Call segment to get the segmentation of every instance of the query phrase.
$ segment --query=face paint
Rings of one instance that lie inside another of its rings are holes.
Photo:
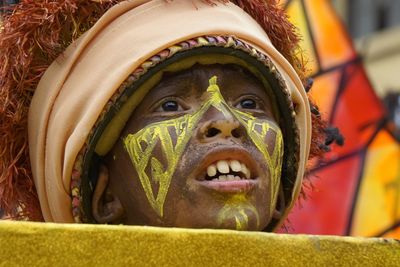
[[[163,215],[163,207],[167,193],[171,180],[181,156],[186,146],[201,115],[197,114],[183,116],[179,118],[151,124],[147,126],[135,134],[129,134],[124,140],[125,147],[135,167],[148,200],[150,204],[161,218]],[[159,141],[167,163],[165,171],[160,161],[156,157],[152,155],[154,148]],[[150,161],[151,167],[151,179],[159,184],[159,191],[154,196],[149,177],[145,171]],[[177,140],[174,146],[169,131],[170,127],[174,130],[176,134]]]
[[[226,103],[216,83],[216,77],[210,78],[210,85],[207,91],[211,93],[212,105],[221,112],[222,112],[227,119],[236,118],[245,128],[250,138],[258,149],[262,154],[270,172],[271,184],[271,196],[270,215],[273,212],[275,205],[279,188],[279,184],[281,173],[281,169],[283,154],[283,140],[282,133],[279,127],[275,125],[255,117],[250,114],[231,107]],[[275,143],[272,155],[271,156],[268,150],[268,144],[265,143],[266,136],[270,130],[275,133]]]
[[[223,207],[218,214],[218,224],[221,225],[227,220],[234,219],[236,226],[236,230],[248,230],[248,214],[254,214],[256,221],[256,228],[260,227],[259,226],[259,215],[257,209],[247,200],[246,195],[242,194],[237,194],[230,197],[225,203]]]
[[[149,203],[159,216],[163,217],[163,207],[171,180],[187,144],[192,136],[194,131],[205,112],[212,106],[224,114],[227,119],[236,118],[246,129],[248,134],[253,142],[263,155],[271,174],[271,199],[272,203],[276,202],[276,194],[279,187],[280,169],[283,150],[282,134],[279,128],[264,121],[256,118],[249,114],[238,110],[229,106],[222,97],[217,83],[217,79],[214,75],[209,81],[209,86],[207,90],[208,95],[202,104],[200,109],[192,114],[187,114],[178,118],[149,124],[134,134],[129,134],[124,140],[125,148],[129,155],[133,164],[135,167]],[[271,156],[264,141],[269,129],[276,133],[276,140],[274,150]],[[155,147],[159,142],[166,160],[166,167],[164,168],[160,161],[152,154]],[[239,212],[242,216],[235,219],[238,223],[244,227],[247,223],[247,215],[243,212]],[[158,193],[153,191],[150,179],[159,185]],[[176,144],[174,145],[169,131],[173,131],[176,135]],[[150,163],[151,177],[146,173],[146,169]],[[232,205],[228,205],[226,209],[230,211]]]
[[[233,110],[235,116],[241,124],[245,126],[247,133],[255,145],[262,154],[270,172],[270,176],[271,184],[270,188],[271,192],[270,215],[273,212],[277,198],[279,187],[281,174],[281,170],[283,155],[283,140],[282,133],[279,127],[275,125],[256,118],[251,115],[238,110]],[[273,151],[271,156],[268,150],[268,144],[265,143],[266,136],[270,130],[275,133],[275,143]]]
[[[178,118],[154,123],[147,126],[135,134],[129,134],[124,140],[125,147],[135,167],[144,190],[150,204],[161,218],[163,215],[163,207],[170,183],[179,161],[188,142],[192,136],[193,132],[202,116],[209,108],[213,103],[212,93],[206,100],[198,111],[192,114],[187,114]],[[167,161],[167,167],[164,171],[162,165],[158,159],[151,154],[159,141],[161,144],[162,150]],[[155,196],[151,187],[150,178],[145,172],[150,160],[151,164],[151,177],[153,181],[159,183],[159,189]],[[177,140],[174,147],[169,131],[171,129],[176,132]]]

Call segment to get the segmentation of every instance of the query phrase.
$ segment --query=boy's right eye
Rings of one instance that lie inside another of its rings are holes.
[[[178,111],[179,109],[179,103],[178,105],[177,101],[171,100],[169,100],[162,103],[161,107],[163,111],[171,112],[172,111]]]
[[[185,109],[178,99],[173,99],[169,98],[159,102],[157,106],[154,111],[157,112],[175,112],[184,111]]]

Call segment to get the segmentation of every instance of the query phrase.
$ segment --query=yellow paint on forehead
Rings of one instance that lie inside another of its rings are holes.
[[[272,124],[229,106],[224,99],[217,84],[217,77],[215,76],[209,80],[208,94],[201,106],[200,109],[192,114],[186,114],[178,118],[154,123],[148,125],[134,134],[129,134],[124,140],[125,147],[136,169],[141,183],[150,204],[159,216],[163,217],[163,207],[170,184],[177,167],[180,159],[193,133],[204,114],[211,106],[222,112],[227,119],[235,118],[245,127],[250,138],[263,155],[270,171],[271,183],[271,206],[270,215],[276,201],[277,192],[279,189],[279,183],[281,168],[281,162],[283,151],[283,143],[281,131],[276,125]],[[275,132],[276,140],[274,149],[272,155],[269,154],[268,149],[265,139],[269,130]],[[157,143],[160,143],[166,162],[166,167],[152,154]],[[170,133],[170,131],[175,133],[177,141],[174,146]],[[246,221],[244,216],[237,219],[240,224],[245,225]],[[158,184],[158,192],[154,192],[151,181]],[[151,170],[150,176],[145,172],[149,165]]]

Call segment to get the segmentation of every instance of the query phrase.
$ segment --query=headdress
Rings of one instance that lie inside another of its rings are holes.
[[[149,0],[123,1],[71,1],[22,1],[5,21],[0,39],[1,77],[1,123],[2,141],[0,191],[1,207],[9,213],[37,219],[34,207],[35,191],[32,182],[34,178],[44,220],[57,222],[90,221],[87,206],[82,200],[89,199],[94,181],[89,178],[90,167],[96,155],[104,155],[110,148],[138,101],[158,80],[164,70],[175,71],[187,68],[194,64],[231,63],[242,65],[271,86],[284,120],[283,127],[285,147],[283,174],[285,197],[291,207],[299,192],[310,149],[313,156],[320,152],[322,125],[317,114],[311,113],[308,98],[304,89],[304,67],[296,55],[298,39],[293,27],[275,1],[251,0],[223,1]],[[29,107],[29,139],[30,163],[28,159],[27,128],[27,112]],[[271,226],[281,223],[275,220]]]

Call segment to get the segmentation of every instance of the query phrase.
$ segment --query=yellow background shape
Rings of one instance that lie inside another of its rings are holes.
[[[362,236],[373,236],[386,229],[395,222],[400,220],[400,197],[399,193],[400,183],[400,146],[396,143],[392,141],[392,136],[385,131],[381,131],[369,147],[368,153],[366,157],[364,178],[362,183],[357,201],[353,227],[351,234]]]

